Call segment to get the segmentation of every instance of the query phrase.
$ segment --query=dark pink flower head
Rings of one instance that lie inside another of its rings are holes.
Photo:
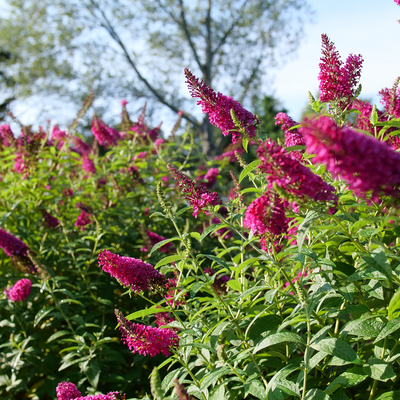
[[[335,188],[322,180],[318,175],[314,174],[311,170],[289,155],[283,147],[269,140],[258,147],[257,153],[262,162],[258,167],[263,173],[267,174],[266,178],[269,184],[270,189],[276,188],[285,193],[285,196],[294,197],[294,202],[291,206],[296,207],[297,202],[301,201],[303,202],[309,199],[325,202],[331,201],[336,202]],[[304,134],[300,129],[300,133]]]
[[[233,110],[242,127],[245,131],[247,136],[251,138],[255,137],[256,127],[260,123],[257,117],[247,110],[243,108],[241,104],[230,97],[226,96],[221,93],[217,93],[203,82],[197,78],[185,67],[186,84],[187,82],[191,96],[199,98],[197,104],[201,105],[203,113],[208,113],[211,124],[221,129],[224,136],[232,132],[232,142],[235,143],[242,138],[242,133],[238,129],[232,119],[231,110]]]
[[[113,128],[105,124],[101,119],[97,117],[96,113],[95,113],[92,120],[92,125],[91,130],[93,134],[99,143],[106,148],[110,146],[116,145],[119,138],[119,132]]]
[[[58,142],[59,149],[60,148],[61,148],[67,138],[67,136],[66,131],[62,131],[60,130],[58,125],[54,125],[51,135],[51,140],[54,141]]]
[[[93,162],[88,155],[83,155],[82,158],[82,167],[84,171],[89,173],[94,174],[96,173],[96,168]]]
[[[75,384],[74,384],[70,382],[60,382],[56,388],[57,400],[73,400],[78,397],[82,396],[80,391],[76,388]]]
[[[173,349],[178,347],[179,341],[179,337],[173,330],[166,328],[164,329],[133,323],[127,320],[120,311],[116,309],[115,312],[116,317],[119,324],[119,328],[122,334],[122,342],[127,345],[130,350],[134,353],[137,353],[141,355],[149,355],[153,357],[159,354],[163,354],[164,356],[168,357]]]
[[[29,249],[27,245],[23,241],[16,237],[8,233],[2,229],[0,229],[0,246],[9,257],[18,256],[26,256]]]
[[[112,253],[108,250],[102,250],[98,257],[99,266],[101,266],[103,270],[115,278],[124,286],[128,287],[133,291],[138,293],[147,290],[163,292],[166,290],[167,282],[165,275],[161,274],[151,265],[142,261],[142,260],[129,257],[125,257]]]
[[[76,136],[72,136],[71,139],[71,143],[76,147],[70,149],[77,152],[82,156],[88,156],[91,150],[91,149],[90,145],[85,142],[80,138]]]
[[[159,328],[160,327],[170,324],[169,323],[176,320],[175,319],[175,318],[171,316],[168,312],[162,312],[155,314],[155,322]]]
[[[358,196],[366,197],[366,193],[372,191],[372,201],[379,201],[378,194],[383,193],[397,197],[400,193],[397,187],[400,182],[400,154],[394,151],[384,143],[346,127],[339,128],[331,117],[322,117],[318,119],[307,120],[301,130],[305,138],[308,153],[317,155],[313,160],[327,165],[327,169],[336,177],[340,176]]]
[[[215,192],[211,192],[202,184],[195,186],[195,183],[177,170],[171,164],[167,164],[167,168],[170,174],[177,182],[182,192],[185,196],[186,200],[190,203],[193,208],[193,214],[197,219],[197,215],[203,211],[206,215],[210,215],[204,208],[221,204],[218,194]]]
[[[286,216],[283,201],[275,194],[267,193],[256,199],[248,206],[245,215],[244,226],[252,230],[256,235],[274,237],[288,232],[288,219]]]
[[[124,99],[121,99],[120,103],[122,107],[125,107],[128,103],[128,101]]]
[[[381,102],[385,107],[385,110],[388,115],[395,118],[400,118],[400,89],[399,85],[400,81],[400,77],[396,79],[396,81],[391,89],[385,88],[380,91],[379,94],[382,97]]]
[[[75,207],[90,214],[93,214],[93,208],[89,205],[85,204],[81,202],[77,202],[75,205]]]
[[[298,122],[293,121],[291,117],[284,113],[280,111],[275,117],[275,125],[281,125],[281,129],[285,131],[285,147],[299,146],[298,145],[304,146],[305,144],[303,136],[299,133],[298,129],[290,129],[298,124]],[[303,151],[295,151],[290,154],[295,158],[301,160],[303,153]]]
[[[86,226],[87,225],[93,222],[89,214],[85,211],[81,211],[74,225],[81,228],[81,230],[84,230]]]
[[[164,240],[166,240],[166,238],[161,236],[156,233],[149,230],[146,230],[145,234],[146,233],[149,244],[152,247],[156,244]],[[173,247],[172,243],[168,243],[157,249],[164,253],[166,253],[170,251]],[[151,250],[145,246],[140,250],[146,252]]]
[[[25,301],[28,297],[31,291],[32,282],[28,279],[24,278],[15,283],[10,289],[6,289],[5,288],[4,293],[8,298],[8,299],[14,302]]]
[[[14,135],[9,125],[7,124],[3,124],[1,125],[0,126],[0,133],[1,141],[2,145],[6,147],[10,147],[15,141]]]
[[[107,394],[105,394],[89,395],[75,398],[74,400],[125,400],[125,395],[120,395],[119,392],[115,392],[110,392]]]
[[[219,175],[219,170],[216,168],[210,168],[206,174],[204,175],[203,180],[207,181],[206,182],[204,185],[208,188],[210,188],[214,186],[217,180],[217,176]]]
[[[400,6],[400,0],[394,0],[396,4]]]
[[[164,139],[160,138],[159,138],[154,141],[154,146],[155,148],[153,150],[153,154],[157,154],[157,150],[161,150],[163,142],[164,143],[165,143]]]
[[[351,98],[355,96],[358,82],[360,78],[363,59],[361,55],[356,56],[352,54],[349,55],[344,65],[334,45],[329,39],[327,35],[323,33],[322,38],[322,61],[319,65],[320,71],[318,78],[320,82],[319,89],[321,92],[321,102],[327,102],[338,103],[340,108],[344,108],[352,102]]]
[[[43,215],[44,221],[43,225],[46,227],[54,229],[58,227],[60,223],[58,219],[50,214],[50,213],[43,209],[41,211]]]
[[[159,139],[157,139],[161,131],[161,124],[160,122],[159,126],[155,127],[148,131],[147,135],[152,141],[156,141]],[[158,143],[161,144],[160,140]]]

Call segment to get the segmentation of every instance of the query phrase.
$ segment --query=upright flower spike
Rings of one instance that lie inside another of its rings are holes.
[[[243,108],[241,104],[230,97],[226,96],[219,92],[215,93],[213,89],[208,86],[202,81],[197,78],[185,67],[185,76],[191,96],[199,98],[197,104],[201,105],[203,113],[208,113],[211,124],[221,129],[224,136],[232,132],[232,142],[235,143],[241,139],[243,135],[236,126],[230,114],[232,109],[246,135],[250,138],[255,137],[256,128],[260,123],[257,117],[247,110]]]
[[[285,131],[285,147],[299,146],[298,145],[304,146],[305,142],[303,136],[299,133],[298,129],[290,129],[298,124],[298,122],[293,121],[291,117],[284,113],[280,111],[275,117],[275,125],[281,125],[281,129]],[[299,160],[302,159],[303,151],[295,151],[290,154],[295,158]]]
[[[92,126],[91,130],[93,134],[99,143],[106,148],[110,146],[116,145],[119,138],[119,132],[113,128],[105,124],[95,113],[92,120]]]
[[[50,214],[49,212],[43,209],[41,211],[43,215],[44,222],[43,224],[45,227],[54,229],[58,227],[60,223],[58,219]]]
[[[394,151],[384,143],[346,127],[341,128],[337,126],[334,120],[328,117],[321,117],[318,119],[306,120],[304,127],[300,129],[305,139],[308,153],[317,155],[312,161],[326,164],[328,170],[336,177],[340,176],[358,196],[365,198],[368,192],[372,192],[372,201],[378,201],[381,193],[399,198],[400,193],[398,186],[400,182],[400,154]]]
[[[381,102],[385,107],[386,115],[396,118],[400,118],[400,89],[399,85],[400,81],[400,77],[396,79],[396,81],[391,89],[385,88],[380,91],[379,94],[382,97]]]
[[[360,78],[363,59],[361,55],[356,56],[352,54],[349,55],[344,65],[334,45],[329,39],[327,35],[323,33],[322,38],[322,55],[320,66],[320,72],[318,78],[320,82],[319,89],[321,92],[321,101],[333,103],[337,103],[340,108],[344,109],[352,102],[352,98],[356,95],[358,82]]]
[[[96,173],[96,168],[93,162],[90,158],[89,156],[85,155],[82,158],[82,167],[84,171],[89,173],[94,174]]]
[[[56,388],[57,400],[125,400],[125,394],[121,395],[117,392],[110,392],[107,394],[102,394],[83,396],[73,383],[69,382],[60,382]]]
[[[15,141],[14,133],[12,131],[9,125],[7,124],[2,124],[0,127],[1,144],[6,147],[10,147]]]
[[[162,354],[167,357],[169,356],[171,351],[179,345],[179,336],[172,330],[167,328],[163,329],[133,323],[127,320],[120,311],[116,309],[115,312],[116,317],[119,324],[119,328],[122,334],[122,342],[128,346],[132,353],[137,353],[141,355],[149,355],[153,357],[159,354]]]
[[[22,241],[14,236],[8,233],[2,229],[0,229],[0,246],[9,257],[20,256],[26,256],[29,249],[27,245]]]
[[[314,174],[311,170],[289,155],[283,147],[269,140],[258,147],[257,153],[262,162],[258,167],[263,173],[267,174],[266,178],[269,184],[270,189],[274,188],[283,194],[289,200],[293,201],[292,206],[296,207],[298,202],[303,202],[310,199],[323,202],[336,202],[335,188],[322,180],[318,175]],[[305,134],[300,130],[303,135]]]
[[[138,293],[147,290],[162,292],[166,292],[168,280],[165,275],[161,274],[151,265],[142,261],[142,260],[129,257],[125,257],[112,253],[108,250],[102,250],[98,257],[99,266],[106,272],[119,281],[123,286],[128,287],[133,291]]]
[[[81,155],[82,157],[87,156],[88,156],[91,150],[91,149],[90,145],[83,141],[83,140],[76,136],[72,136],[71,139],[71,143],[75,146],[70,149],[74,151],[75,151]]]
[[[197,218],[198,214],[203,211],[207,215],[209,214],[204,208],[221,204],[218,194],[215,192],[211,192],[204,186],[200,184],[200,185],[195,186],[195,183],[184,175],[174,168],[172,164],[168,164],[167,168],[170,174],[177,182],[182,192],[185,196],[186,200],[190,203],[193,208],[193,215]]]
[[[25,301],[28,297],[31,291],[32,282],[28,279],[25,278],[18,281],[9,289],[5,289],[4,292],[8,299],[14,302]]]

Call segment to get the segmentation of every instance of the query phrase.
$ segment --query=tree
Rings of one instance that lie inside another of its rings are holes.
[[[277,58],[294,49],[300,40],[307,0],[8,0],[8,6],[1,19],[2,29],[0,40],[0,47],[18,56],[10,62],[10,73],[18,88],[17,94],[26,96],[39,93],[57,93],[74,99],[86,89],[93,88],[96,94],[105,97],[126,97],[132,99],[145,99],[161,104],[174,113],[184,109],[183,117],[199,130],[204,152],[210,154],[216,149],[212,128],[206,116],[200,117],[192,112],[194,101],[189,102],[183,83],[183,68],[187,67],[207,84],[215,89],[233,97],[248,106],[257,98],[269,66],[274,65]]]

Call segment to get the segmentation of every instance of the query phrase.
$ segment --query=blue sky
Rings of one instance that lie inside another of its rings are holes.
[[[306,106],[308,90],[315,94],[318,89],[319,60],[321,56],[321,34],[326,33],[336,46],[344,62],[350,53],[363,55],[364,61],[360,82],[363,86],[362,99],[369,99],[378,104],[379,100],[377,94],[380,89],[392,86],[395,80],[400,74],[400,25],[397,21],[400,17],[400,7],[392,0],[308,0],[315,12],[313,18],[314,22],[305,26],[305,37],[298,49],[297,54],[289,57],[284,66],[278,69],[271,74],[276,79],[272,85],[272,91],[288,110],[293,119],[299,119],[302,109]],[[271,91],[270,87],[265,91]]]

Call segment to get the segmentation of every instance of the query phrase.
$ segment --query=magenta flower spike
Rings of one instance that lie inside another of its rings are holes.
[[[269,189],[277,188],[296,198],[291,206],[295,207],[298,201],[306,201],[310,199],[317,201],[327,202],[329,201],[336,202],[335,188],[322,180],[318,175],[314,174],[311,170],[289,155],[283,147],[269,140],[258,147],[257,153],[262,162],[258,167],[263,173],[267,174],[266,178],[269,184]],[[304,136],[304,134],[300,129],[300,133]]]
[[[32,282],[28,279],[24,278],[15,283],[10,289],[5,289],[4,292],[8,299],[14,302],[25,301],[28,297],[31,291]]]
[[[346,127],[338,127],[333,119],[329,117],[321,117],[317,119],[307,120],[300,130],[305,139],[308,153],[317,155],[313,161],[325,164],[328,170],[336,177],[340,176],[358,196],[366,198],[366,193],[372,191],[372,201],[378,201],[380,193],[397,197],[400,193],[397,187],[400,182],[400,154],[394,151],[385,143]]]
[[[379,94],[382,97],[381,102],[385,107],[386,115],[396,118],[400,118],[400,89],[399,85],[400,81],[400,76],[395,82],[391,89],[385,88],[380,91]]]
[[[29,249],[27,245],[22,241],[14,236],[8,233],[2,229],[0,229],[0,246],[9,257],[18,256],[26,256]]]
[[[109,273],[112,277],[117,279],[123,286],[128,287],[133,291],[138,293],[147,290],[163,292],[167,289],[167,283],[168,281],[165,275],[161,274],[151,265],[142,261],[142,260],[129,257],[125,257],[112,253],[108,250],[102,250],[98,257],[98,261],[99,265],[105,272]]]
[[[255,137],[256,128],[260,123],[257,117],[247,110],[243,108],[241,104],[230,97],[226,96],[219,92],[215,93],[213,89],[208,86],[202,81],[197,78],[186,68],[184,72],[191,96],[199,98],[197,104],[201,105],[203,113],[208,113],[211,124],[221,129],[224,136],[232,132],[232,142],[235,143],[242,138],[242,133],[239,132],[231,116],[231,110],[233,110],[238,120],[239,120],[247,135],[251,138]]]
[[[96,113],[95,113],[92,120],[92,126],[91,130],[93,134],[99,143],[99,144],[104,146],[106,148],[113,145],[116,145],[119,138],[119,132],[113,128],[105,124],[101,119],[97,117]]]
[[[193,215],[197,218],[198,214],[203,211],[206,215],[210,214],[203,208],[210,206],[214,206],[222,203],[221,202],[217,193],[209,191],[205,186],[201,184],[196,186],[194,182],[176,169],[172,164],[168,164],[167,168],[170,174],[177,182],[182,192],[185,196],[186,200],[190,203],[193,208]]]
[[[89,173],[94,174],[96,173],[96,168],[93,162],[88,155],[83,155],[82,160],[82,167],[84,171]]]
[[[81,230],[84,230],[86,225],[87,225],[93,222],[90,216],[87,212],[82,210],[77,219],[74,225],[81,228]]]
[[[46,227],[54,229],[58,227],[60,223],[58,219],[45,210],[41,210],[44,220],[44,224],[42,224]]]
[[[280,111],[275,117],[275,125],[281,125],[281,129],[285,131],[285,147],[299,146],[298,145],[304,146],[305,142],[303,136],[299,133],[298,129],[289,129],[294,126],[298,125],[298,122],[293,121],[291,117],[284,113]],[[302,158],[303,151],[295,151],[290,154],[295,158],[299,160]]]
[[[117,399],[124,400],[126,395],[120,395],[119,392],[110,392],[107,394],[102,394],[83,396],[73,383],[69,382],[62,382],[58,384],[56,390],[57,400],[119,400]]]
[[[322,55],[320,66],[320,72],[318,78],[320,82],[319,87],[321,94],[320,98],[322,102],[336,102],[340,108],[345,108],[350,104],[357,91],[357,85],[360,78],[363,59],[361,55],[356,56],[352,54],[349,55],[344,65],[337,50],[326,34],[322,34]]]
[[[149,355],[153,357],[159,354],[162,354],[167,357],[169,356],[171,351],[179,345],[179,336],[171,329],[166,328],[164,329],[133,323],[127,320],[120,311],[116,309],[115,312],[116,317],[119,324],[119,328],[122,334],[122,342],[128,346],[132,353],[137,353],[143,355]]]

